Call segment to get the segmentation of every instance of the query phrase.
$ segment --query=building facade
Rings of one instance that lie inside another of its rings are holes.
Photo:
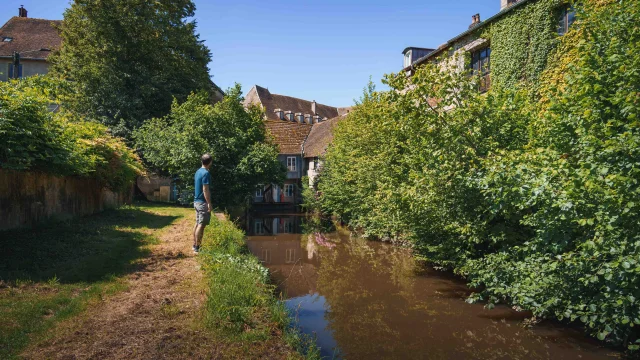
[[[496,26],[502,33],[512,31],[522,38],[523,29],[512,29],[501,27],[500,22],[508,17],[526,15],[524,18],[536,27],[525,31],[540,31],[549,26],[557,29],[557,36],[564,35],[575,20],[575,12],[569,4],[563,1],[553,2],[546,0],[500,0],[500,11],[486,20],[481,22],[480,14],[474,14],[468,29],[433,50],[412,47],[406,48],[403,52],[403,70],[408,77],[413,76],[417,68],[426,63],[439,63],[441,56],[451,56],[447,66],[452,64],[460,70],[467,71],[479,77],[479,90],[483,92],[488,90],[492,84],[492,67],[491,60],[492,56],[506,56],[498,53],[492,53],[492,41],[491,36],[485,36],[492,33],[492,26]],[[510,61],[521,64],[520,68],[526,67],[531,58],[536,58],[535,51],[544,51],[553,46],[553,31],[550,31],[545,39],[546,43],[528,47],[529,54],[522,53]],[[547,10],[540,16],[532,9],[544,2]],[[406,56],[411,53],[420,53],[421,57]],[[533,18],[528,18],[529,14],[535,14]],[[524,41],[532,41],[525,36]]]
[[[267,130],[273,141],[279,148],[278,160],[288,169],[285,183],[281,186],[274,184],[266,184],[257,188],[252,198],[254,204],[273,204],[294,206],[302,202],[301,191],[301,181],[304,176],[314,175],[308,171],[315,168],[314,158],[320,155],[316,151],[318,142],[323,141],[323,136],[327,133],[317,130],[327,128],[327,124],[335,123],[334,119],[339,118],[349,112],[351,108],[339,108],[293,97],[271,93],[268,89],[255,85],[247,94],[245,98],[245,107],[252,105],[261,106],[265,112],[264,122]],[[308,155],[310,147],[314,155]]]
[[[0,29],[0,81],[38,75],[48,74],[50,64],[46,61],[52,51],[60,47],[61,41],[57,28],[61,21],[57,20],[51,20],[28,18],[26,9],[22,6],[18,11],[18,16],[11,17]],[[15,55],[19,56],[19,66],[15,65]]]

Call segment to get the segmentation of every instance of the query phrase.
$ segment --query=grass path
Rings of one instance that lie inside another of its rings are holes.
[[[193,225],[186,209],[175,208],[170,212],[179,218],[161,232],[158,245],[151,246],[149,255],[137,262],[138,269],[126,276],[127,290],[109,298],[91,309],[79,319],[70,320],[60,324],[56,330],[57,335],[35,346],[30,347],[23,355],[27,358],[114,358],[119,359],[142,358],[150,359],[167,358],[193,358],[199,350],[197,345],[209,340],[206,335],[197,330],[197,320],[204,298],[202,282],[203,277],[196,259],[191,253],[189,238]],[[216,357],[215,343],[210,344],[208,355]]]
[[[6,233],[14,238],[13,246],[14,260],[0,267],[0,314],[6,321],[8,332],[0,331],[4,357],[18,357],[34,359],[191,359],[300,358],[297,354],[278,336],[256,342],[239,341],[207,328],[202,321],[207,285],[197,257],[192,254],[190,237],[193,227],[192,209],[146,205],[85,218],[64,226],[56,225],[46,229]],[[26,250],[36,241],[45,249],[49,240],[49,250],[38,250],[35,255]],[[11,311],[16,303],[27,310],[21,312]],[[42,259],[43,263],[34,263],[34,259]],[[52,302],[57,295],[62,298]]]

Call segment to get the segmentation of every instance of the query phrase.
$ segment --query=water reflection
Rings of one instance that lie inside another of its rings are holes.
[[[519,323],[528,316],[503,306],[487,311],[481,304],[470,305],[463,301],[470,291],[463,283],[448,275],[423,268],[417,264],[408,250],[351,237],[347,234],[312,232],[308,234],[299,234],[303,228],[313,231],[317,228],[304,224],[303,217],[279,215],[275,216],[255,216],[247,219],[248,248],[270,268],[274,282],[283,293],[302,330],[316,336],[323,356],[356,359],[595,359],[617,357],[584,338],[578,331],[549,325],[536,327],[533,331],[522,328]]]

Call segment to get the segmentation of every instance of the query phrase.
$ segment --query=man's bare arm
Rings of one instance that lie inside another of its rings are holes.
[[[205,198],[208,205],[208,211],[211,212],[212,210],[212,205],[210,197],[211,196],[209,190],[209,184],[204,184],[203,187],[203,193]]]

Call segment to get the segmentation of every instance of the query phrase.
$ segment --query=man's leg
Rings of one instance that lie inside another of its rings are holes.
[[[195,246],[198,248],[201,244],[205,227],[207,225],[202,224],[198,224],[196,228],[195,235]]]
[[[194,225],[193,234],[193,248],[194,246],[194,249],[198,242],[197,241],[197,234],[198,224],[196,219],[196,224]]]

